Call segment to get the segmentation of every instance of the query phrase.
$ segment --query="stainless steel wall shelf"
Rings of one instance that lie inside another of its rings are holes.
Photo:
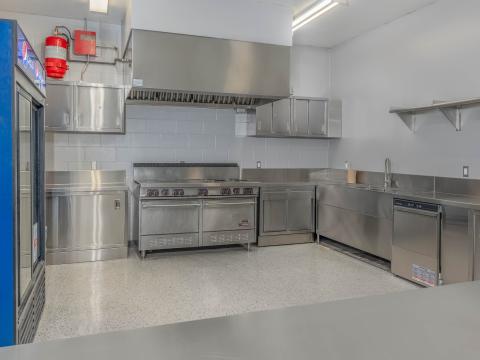
[[[432,105],[408,108],[391,108],[389,112],[392,113],[397,114],[409,129],[414,133],[416,129],[416,115],[439,110],[449,122],[455,127],[456,131],[462,131],[462,110],[469,107],[480,106],[480,97],[471,99],[455,101],[450,101],[434,102]]]

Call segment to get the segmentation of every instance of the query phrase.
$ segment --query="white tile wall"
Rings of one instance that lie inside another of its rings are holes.
[[[97,169],[126,169],[131,180],[131,163],[136,162],[171,162],[175,161],[206,162],[237,162],[243,167],[255,167],[257,161],[261,161],[263,167],[328,167],[328,141],[300,139],[266,139],[235,136],[235,114],[234,110],[169,107],[129,106],[126,112],[126,135],[72,134],[49,134],[47,140],[53,148],[53,152],[47,154],[49,158],[47,164],[48,170],[67,170],[91,168],[92,162],[96,162]]]

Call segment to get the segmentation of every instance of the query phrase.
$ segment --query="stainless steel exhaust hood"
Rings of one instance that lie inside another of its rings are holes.
[[[133,29],[130,34],[124,57],[131,62],[126,67],[126,84],[130,87],[126,104],[179,105],[218,107],[231,107],[254,108],[260,105],[290,96],[290,47],[284,46],[168,33]]]

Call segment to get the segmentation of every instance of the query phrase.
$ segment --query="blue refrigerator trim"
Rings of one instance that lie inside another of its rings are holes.
[[[12,118],[14,114],[14,75],[16,51],[16,22],[0,20],[0,44],[2,44],[2,51],[0,51],[0,325],[0,346],[7,346],[16,344],[16,290],[15,267],[15,186],[14,173],[15,169],[14,158],[14,150],[15,119]]]

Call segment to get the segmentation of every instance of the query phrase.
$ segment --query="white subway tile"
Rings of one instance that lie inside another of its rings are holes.
[[[101,144],[101,139],[99,134],[69,134],[68,137],[68,141],[70,146],[80,146],[85,147],[96,146],[100,146]]]
[[[145,132],[147,131],[147,124],[149,120],[133,118],[128,118],[127,116],[126,123],[126,133],[130,133]]]
[[[203,155],[202,153],[203,161],[208,162],[225,162],[229,160],[228,153],[228,151],[207,150],[203,150]]]
[[[179,149],[175,150],[175,161],[195,162],[199,162],[203,161],[203,155],[202,151],[192,151],[192,149]]]
[[[192,120],[178,120],[177,123],[177,132],[180,134],[203,134],[204,132],[204,128],[203,121],[200,119],[196,119]]]
[[[131,139],[130,146],[133,147],[154,147],[160,142],[162,138],[162,134],[150,133],[134,133],[136,134],[131,134]]]
[[[74,161],[79,161],[84,160],[84,148],[80,147],[70,147],[58,146],[57,148],[56,146],[53,156],[55,161],[67,162]]]
[[[173,119],[153,119],[155,120],[150,120],[146,121],[146,132],[153,133],[159,133],[163,134],[165,133],[169,134],[173,134],[177,132],[177,120]]]
[[[116,152],[115,148],[111,147],[91,147],[85,149],[85,160],[90,161],[115,161],[115,156]]]
[[[215,136],[209,135],[191,134],[187,137],[189,137],[189,142],[188,144],[189,148],[194,149],[214,149],[215,147]]]
[[[175,151],[170,149],[138,147],[134,147],[130,148],[117,148],[117,160],[124,163],[141,162],[150,162],[175,161]]]
[[[120,135],[116,134],[103,134],[105,135],[101,135],[101,143],[103,146],[116,147],[123,146],[125,147],[130,146],[131,134]]]

